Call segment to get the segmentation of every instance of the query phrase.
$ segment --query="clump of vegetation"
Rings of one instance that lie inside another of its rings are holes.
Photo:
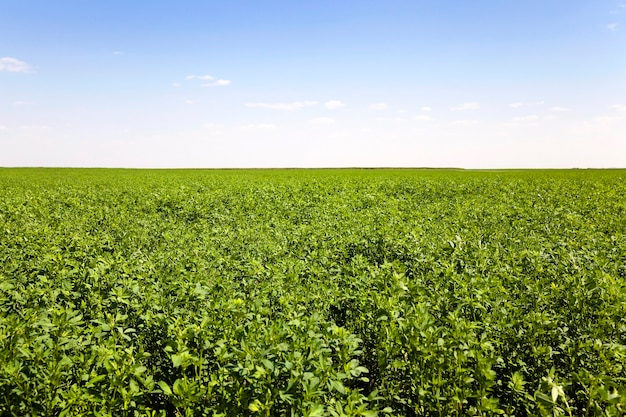
[[[520,171],[478,172],[427,170],[340,170],[196,171],[3,169],[0,177],[0,416],[255,416],[536,416],[614,416],[626,414],[626,171]]]

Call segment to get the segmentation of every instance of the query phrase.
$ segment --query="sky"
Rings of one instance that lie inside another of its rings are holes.
[[[336,167],[588,168],[626,167],[626,0],[378,0],[286,1],[282,0],[168,1],[0,0],[0,166],[130,167],[135,168]]]

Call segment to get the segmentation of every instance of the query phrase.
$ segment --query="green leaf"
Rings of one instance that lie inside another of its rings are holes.
[[[173,387],[173,393],[181,397],[185,397],[186,395],[186,385],[184,380],[179,378],[174,382]]]
[[[175,354],[171,356],[171,359],[174,367],[181,367],[183,360],[183,355],[181,354]]]
[[[551,395],[553,403],[554,402],[556,402],[559,396],[559,390],[557,386],[553,386],[551,390]]]
[[[131,393],[137,393],[140,391],[139,387],[137,383],[134,379],[131,379],[129,383],[129,388]]]
[[[535,393],[535,399],[537,399],[541,404],[552,406],[554,403],[552,399],[544,393],[537,391]]]
[[[346,394],[346,389],[342,382],[334,380],[331,380],[330,383],[331,387],[335,389],[337,391],[342,394]]]
[[[324,415],[325,409],[323,405],[319,404],[313,404],[306,415],[309,417],[319,417]]]
[[[516,391],[521,391],[523,390],[526,383],[523,378],[522,374],[516,371],[512,374],[511,379],[509,383],[509,387]]]
[[[274,371],[274,364],[270,361],[266,359],[262,360],[262,362],[265,366],[265,367],[271,371]]]
[[[262,404],[258,399],[253,402],[249,404],[248,409],[253,412],[258,412],[261,410]]]
[[[170,388],[167,383],[163,381],[159,381],[158,384],[164,394],[168,396],[172,396],[173,394]]]

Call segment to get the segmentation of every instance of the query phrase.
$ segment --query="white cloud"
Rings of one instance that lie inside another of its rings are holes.
[[[122,55],[123,55],[123,52],[121,51],[113,51],[112,54],[117,56]]]
[[[428,112],[432,110],[432,108],[428,106],[425,106],[420,109],[423,111]]]
[[[179,88],[181,85],[180,83],[176,82],[175,82],[171,84],[173,85],[172,86],[175,88]]]
[[[201,84],[202,87],[216,87],[227,86],[231,85],[231,81],[230,80],[220,79],[215,81],[214,82]]]
[[[18,129],[29,131],[41,131],[48,130],[52,129],[48,126],[46,125],[23,125],[18,127],[20,128]]]
[[[556,106],[549,109],[553,112],[566,112],[570,110],[567,108],[562,107],[558,106]]]
[[[15,101],[11,103],[11,105],[16,107],[28,105],[32,104],[32,102],[24,101]]]
[[[214,79],[215,78],[209,75],[189,75],[184,78],[187,80],[197,79],[200,80],[209,81]]]
[[[539,120],[541,118],[537,115],[529,115],[525,116],[515,117],[512,119],[514,122],[535,122]]]
[[[614,15],[619,14],[623,11],[624,8],[626,8],[626,4],[622,3],[617,6],[618,9],[616,10],[612,10],[611,9],[610,14]]]
[[[2,57],[0,60],[0,71],[23,73],[32,72],[32,66],[27,63],[11,57]]]
[[[227,86],[231,85],[231,81],[224,79],[216,79],[210,75],[189,75],[185,77],[186,80],[190,80],[211,81],[206,83],[201,84],[202,87],[220,87]],[[181,85],[175,82],[175,88]]]
[[[610,123],[616,121],[622,120],[622,118],[621,117],[611,116],[600,116],[591,120],[592,123],[603,124]]]
[[[469,126],[475,126],[479,124],[479,121],[477,120],[457,120],[453,122],[453,125],[466,127]]]
[[[510,104],[510,107],[514,108],[518,108],[536,106],[540,106],[545,104],[545,102],[543,101],[538,101],[536,102],[515,102]]]
[[[198,100],[187,99],[186,101],[185,99],[185,103],[189,105],[193,105],[199,102],[198,101]]]
[[[466,102],[450,108],[453,111],[472,110],[475,110],[480,109],[480,104],[477,102]]]
[[[407,120],[401,117],[378,117],[374,120],[381,122],[402,122]]]
[[[240,129],[249,130],[270,130],[275,129],[278,127],[274,124],[268,123],[260,123],[258,124],[252,124],[248,125],[240,126]]]
[[[433,119],[431,116],[427,115],[418,115],[414,117],[414,120],[419,121],[429,121]]]
[[[626,112],[626,105],[620,104],[615,104],[610,107],[610,109],[616,110],[620,112]]]
[[[384,110],[389,108],[389,106],[388,104],[383,102],[378,102],[380,103],[375,103],[370,105],[368,108],[370,110]]]
[[[324,105],[327,109],[332,110],[347,106],[346,105],[346,104],[338,100],[331,100],[326,102],[325,101]]]
[[[519,116],[511,118],[511,123],[505,123],[506,126],[516,126],[514,127],[523,126],[534,126],[532,127],[538,126],[541,122],[550,121],[558,119],[556,115],[551,114],[547,115],[543,115],[531,114],[532,115]]]
[[[245,107],[260,108],[290,111],[297,110],[306,107],[314,106],[320,103],[317,101],[299,101],[301,102],[283,103],[274,103],[254,102],[246,103]]]
[[[322,124],[320,125],[328,124],[332,124],[336,121],[332,118],[328,117],[316,117],[318,118],[311,119],[310,122],[314,124]]]
[[[616,23],[610,23],[612,24],[608,24],[607,27],[611,32],[613,32],[617,30],[618,24]]]

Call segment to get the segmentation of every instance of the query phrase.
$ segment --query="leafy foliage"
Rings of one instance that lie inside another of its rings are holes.
[[[336,170],[198,171],[2,169],[0,181],[0,416],[218,416],[251,415],[280,416],[625,415],[626,407],[626,171],[548,171]]]

